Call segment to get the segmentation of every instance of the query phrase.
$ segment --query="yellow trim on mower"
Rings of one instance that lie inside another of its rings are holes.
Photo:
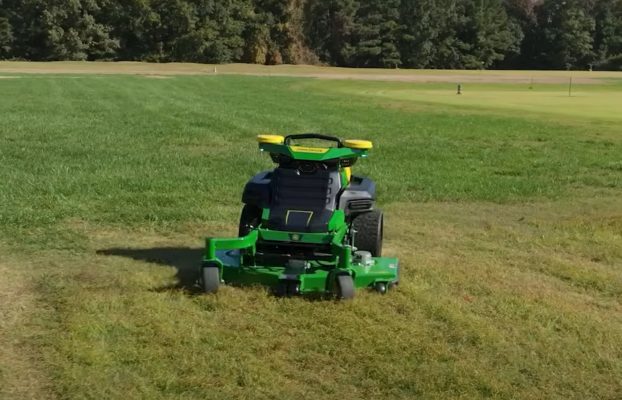
[[[284,142],[284,137],[280,135],[262,134],[257,136],[257,140],[259,143],[266,144],[283,144]]]
[[[352,171],[351,167],[345,167],[344,169],[348,183],[351,182]]]
[[[306,146],[290,146],[291,150],[297,152],[314,153],[319,154],[323,154],[329,152],[329,148],[310,147]]]
[[[372,142],[367,140],[362,140],[348,139],[343,141],[343,145],[348,148],[364,150],[367,150],[373,148],[373,144]]]

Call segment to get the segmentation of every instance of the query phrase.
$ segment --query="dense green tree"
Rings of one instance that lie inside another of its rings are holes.
[[[8,9],[3,0],[0,0],[0,59],[8,58],[12,52],[12,48],[14,40],[13,29],[10,20],[10,15],[11,10]]]
[[[317,55],[310,49],[308,41],[305,35],[305,23],[307,15],[305,13],[305,5],[308,0],[289,0],[287,3],[286,13],[287,17],[287,35],[288,39],[285,43],[284,50],[284,59],[286,62],[293,63],[317,64],[319,60]]]
[[[459,0],[403,0],[401,11],[401,33],[400,50],[403,55],[404,65],[419,68],[465,68],[464,59],[472,49],[474,43],[464,42],[474,38],[471,16],[467,14],[465,3]]]
[[[586,68],[594,61],[593,42],[593,36],[595,28],[595,22],[593,17],[589,15],[586,2],[578,0],[566,0],[562,1],[552,0],[546,0],[537,8],[539,31],[533,40],[537,40],[539,44],[540,54],[538,53],[539,67],[557,69]]]
[[[243,55],[245,43],[243,37],[244,30],[251,11],[251,2],[220,2],[212,0],[196,0],[191,3],[193,8],[190,20],[191,24],[189,29],[184,34],[176,36],[172,56],[175,60],[216,63],[224,63],[239,60]]]
[[[446,35],[453,36],[454,32],[449,28],[448,19],[444,14],[447,10],[441,7],[437,7],[438,0],[402,0],[400,8],[400,22],[401,28],[399,45],[403,63],[407,66],[418,68],[430,68],[435,66],[435,61],[440,49],[446,47]]]
[[[469,23],[466,28],[468,36],[462,40],[470,44],[471,50],[464,58],[463,66],[467,68],[488,68],[501,61],[509,54],[516,54],[520,52],[520,44],[523,38],[523,34],[519,24],[509,18],[507,13],[500,0],[480,0],[475,3],[467,1],[466,6]]]
[[[110,37],[110,28],[96,21],[93,14],[99,10],[96,0],[25,0],[23,1],[13,1],[14,11],[13,15],[15,46],[14,56],[38,60],[74,60],[97,59],[112,57],[118,48],[118,42]]]
[[[7,17],[0,16],[0,59],[9,57],[11,53],[13,43],[14,39],[13,34],[12,27]]]
[[[309,49],[304,36],[304,0],[253,0],[254,8],[253,16],[248,22],[246,38],[247,45],[246,60],[252,62],[271,64],[313,62],[318,60]]]
[[[247,45],[247,55],[248,61],[263,64],[280,64],[284,63],[282,50],[287,44],[288,40],[286,4],[287,0],[282,1],[274,0],[253,0],[253,17],[249,20],[246,37]]]
[[[622,0],[601,0],[596,2],[594,11],[595,25],[594,51],[596,56],[596,63],[599,68],[622,69]]]
[[[402,63],[398,48],[399,24],[399,10],[400,0],[386,0],[382,1],[372,0],[359,0],[360,5],[357,11],[354,29],[351,35],[353,51],[348,64],[359,67],[397,67]]]
[[[160,18],[154,10],[153,12],[149,0],[126,0],[122,2],[118,0],[99,0],[100,6],[99,20],[103,23],[111,27],[111,36],[118,41],[120,45],[116,55],[116,59],[133,60],[145,60],[152,59],[158,45],[154,42],[150,32],[153,26],[157,24]]]
[[[139,60],[209,62],[217,63],[237,61],[241,59],[244,48],[243,34],[251,11],[250,0],[222,2],[215,0],[127,0],[122,3],[117,0],[104,0],[102,7],[102,18],[114,28],[111,34],[121,42],[117,58]]]
[[[533,67],[534,61],[537,59],[541,44],[538,39],[538,24],[536,11],[536,7],[540,2],[540,0],[504,0],[505,8],[510,19],[519,26],[523,39],[520,44],[518,52],[508,54],[506,58],[501,62],[495,65],[502,68],[510,68],[517,69]]]
[[[351,44],[352,40],[352,36],[356,28],[355,19],[356,14],[360,4],[354,0],[308,0],[305,14],[307,15],[305,31],[309,45],[322,61],[336,65],[346,65],[349,61],[354,51]]]
[[[508,55],[519,53],[519,45],[522,38],[522,33],[519,24],[509,18],[502,3],[496,0],[461,1],[451,0],[402,0],[401,19],[402,32],[400,48],[405,65],[421,68],[487,68],[502,60]]]
[[[266,64],[323,62],[331,65],[369,67],[463,68],[584,68],[593,65],[597,68],[622,68],[622,0],[261,0],[0,0],[0,57],[36,60],[83,60],[110,59],[114,60],[183,61],[218,63],[243,61]]]

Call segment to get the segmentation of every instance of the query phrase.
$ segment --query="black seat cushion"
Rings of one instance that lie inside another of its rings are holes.
[[[311,173],[301,173],[296,169],[280,168],[275,169],[271,179],[272,195],[268,228],[276,230],[295,232],[327,232],[329,221],[335,210],[337,195],[340,189],[340,177],[337,169],[318,169]]]

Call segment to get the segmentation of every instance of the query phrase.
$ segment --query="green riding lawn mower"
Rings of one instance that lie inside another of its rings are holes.
[[[352,175],[351,168],[359,158],[366,158],[373,143],[362,140],[346,140],[319,134],[299,134],[285,137],[276,135],[258,135],[259,149],[269,154],[277,167],[273,170],[259,173],[246,184],[242,199],[244,204],[239,225],[239,238],[208,238],[201,268],[201,281],[204,292],[215,293],[221,284],[242,285],[258,284],[270,287],[276,296],[290,296],[310,294],[334,296],[340,299],[352,299],[356,288],[369,288],[383,294],[399,283],[399,264],[396,258],[382,257],[383,225],[383,213],[375,208],[375,183],[369,179]],[[325,147],[313,147],[302,145],[308,140],[330,144]]]

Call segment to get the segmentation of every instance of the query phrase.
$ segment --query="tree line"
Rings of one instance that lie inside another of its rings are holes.
[[[301,63],[356,67],[484,69],[490,68],[541,69],[622,69],[622,0],[0,0],[0,59],[49,60],[135,60],[161,62],[175,61],[209,63],[245,62],[262,64]]]

